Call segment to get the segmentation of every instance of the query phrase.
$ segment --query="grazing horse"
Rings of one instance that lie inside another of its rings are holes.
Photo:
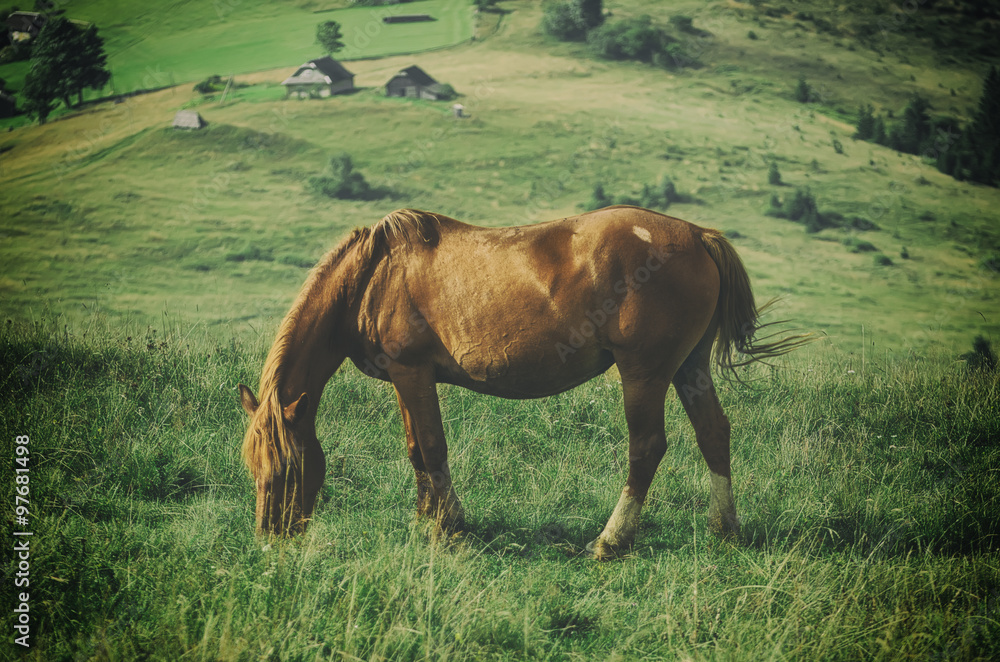
[[[808,339],[799,335],[764,343],[752,337],[761,326],[746,271],[733,247],[719,232],[641,208],[620,206],[531,226],[491,228],[471,226],[439,214],[413,210],[394,211],[372,227],[357,229],[315,266],[283,323],[265,362],[257,396],[241,383],[239,397],[250,419],[242,454],[256,484],[257,533],[282,535],[305,530],[325,474],[325,460],[315,429],[317,408],[326,383],[347,357],[365,374],[394,384],[405,430],[407,449],[416,477],[418,515],[433,517],[444,532],[462,528],[465,515],[452,483],[436,383],[453,383],[480,393],[509,398],[538,398],[569,390],[618,365],[629,437],[629,468],[626,484],[607,525],[586,550],[597,559],[611,558],[631,545],[651,480],[666,449],[663,403],[672,382],[695,430],[697,443],[711,472],[710,527],[721,533],[737,533],[739,525],[732,494],[730,466],[730,425],[718,401],[710,373],[711,355],[723,370],[789,352]]]

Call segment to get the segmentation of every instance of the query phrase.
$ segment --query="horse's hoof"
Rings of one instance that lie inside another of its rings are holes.
[[[614,559],[619,556],[620,550],[613,548],[599,538],[597,538],[586,545],[584,552],[584,557],[600,561],[605,561]]]
[[[741,524],[738,518],[734,516],[725,517],[719,514],[710,513],[708,524],[709,531],[724,539],[734,539],[739,537]]]

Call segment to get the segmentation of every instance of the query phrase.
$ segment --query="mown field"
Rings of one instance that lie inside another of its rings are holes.
[[[915,91],[930,99],[935,116],[972,117],[989,57],[979,35],[926,8],[878,14],[876,5],[797,3],[795,11],[731,2],[606,2],[617,19],[649,12],[661,24],[682,13],[713,35],[685,43],[700,65],[673,70],[593,59],[583,44],[559,43],[540,33],[540,2],[503,0],[504,13],[478,16],[475,40],[450,49],[350,62],[360,92],[327,100],[284,100],[280,82],[304,56],[277,59],[296,30],[311,32],[341,2],[276,4],[247,1],[117,9],[120,3],[79,2],[110,38],[117,80],[172,71],[177,86],[81,109],[42,126],[23,126],[0,135],[0,401],[2,436],[30,435],[33,648],[26,655],[36,660],[617,659],[994,659],[1000,656],[1000,417],[997,374],[971,373],[962,358],[975,336],[1000,337],[996,274],[987,265],[1000,248],[999,190],[952,180],[923,158],[852,140],[854,114],[861,101],[899,114]],[[668,399],[668,448],[630,557],[611,563],[591,563],[578,554],[610,514],[624,481],[626,433],[615,371],[564,395],[512,403],[441,387],[451,463],[470,529],[450,544],[434,544],[413,515],[415,492],[393,390],[344,367],[326,390],[318,425],[330,472],[308,534],[271,544],[253,537],[253,487],[238,457],[245,421],[234,386],[255,384],[273,333],[313,263],[353,227],[372,224],[394,208],[415,206],[485,225],[532,223],[580,212],[598,183],[614,196],[634,196],[668,176],[688,199],[666,212],[728,233],[745,261],[759,299],[783,297],[775,315],[822,337],[775,367],[752,370],[753,386],[720,385],[720,397],[733,425],[734,489],[744,528],[739,540],[724,541],[707,534],[708,473],[674,394]],[[770,200],[808,187],[822,210],[865,219],[875,227],[806,232],[803,225],[765,215]],[[456,88],[469,116],[456,121],[447,103],[384,98],[380,86],[411,63]],[[314,195],[306,183],[342,151],[383,196],[354,202]],[[238,73],[228,98],[194,93],[190,84],[206,75]],[[422,32],[390,45],[396,54],[462,41]],[[196,108],[210,124],[191,134],[168,128],[177,109]],[[454,30],[474,26],[467,6],[432,0],[458,17]],[[800,76],[820,92],[808,105],[793,98]],[[14,450],[3,452],[0,473],[14,475]],[[770,164],[779,166],[783,184],[768,184]]]

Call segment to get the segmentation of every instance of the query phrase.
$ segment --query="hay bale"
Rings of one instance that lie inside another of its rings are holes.
[[[177,112],[173,121],[173,128],[178,129],[199,129],[204,127],[206,123],[197,111],[189,110],[182,110]]]

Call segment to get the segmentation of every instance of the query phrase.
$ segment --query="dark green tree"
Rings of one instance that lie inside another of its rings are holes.
[[[316,39],[316,43],[320,45],[327,54],[330,55],[341,50],[344,46],[341,25],[335,21],[327,21],[317,25]]]
[[[604,21],[603,4],[603,0],[576,0],[575,4],[577,5],[579,14],[582,21],[588,30],[601,25]]]
[[[880,116],[875,118],[874,123],[872,141],[883,146],[888,144],[888,137],[884,119]]]
[[[800,77],[796,86],[795,93],[794,95],[796,100],[801,103],[808,103],[812,100],[813,94],[811,86],[807,82],[804,77]]]
[[[983,89],[973,121],[973,129],[978,138],[992,142],[1000,141],[1000,71],[993,65],[988,73],[983,85]]]
[[[768,174],[768,183],[771,185],[781,185],[782,183],[781,175],[777,163],[774,161],[772,161],[769,167]]]
[[[874,108],[870,105],[860,104],[858,112],[858,118],[854,138],[862,140],[869,141],[873,139],[875,135],[875,123]]]
[[[570,0],[559,2],[546,3],[543,8],[544,12],[542,27],[545,32],[563,41],[581,41],[585,39],[589,31],[601,25],[604,21],[602,0]]]
[[[568,2],[554,2],[544,5],[544,11],[542,26],[544,32],[563,41],[583,41],[587,35],[587,28],[575,6]]]
[[[990,341],[981,335],[977,335],[973,343],[973,350],[961,355],[959,358],[965,361],[968,372],[992,372],[996,370],[998,363],[998,359],[996,354],[992,349]]]
[[[1000,71],[995,67],[991,67],[984,84],[978,107],[968,131],[969,141],[975,151],[970,174],[975,181],[996,186],[1000,176]]]
[[[82,103],[84,89],[101,89],[110,79],[110,73],[106,67],[106,57],[103,46],[103,39],[98,35],[96,26],[82,28],[61,16],[48,22],[35,40],[32,50],[30,69],[32,76],[32,85],[26,85],[25,97],[39,102],[28,102],[30,107],[40,108],[45,106],[45,100],[61,99],[67,107],[73,107],[72,97],[76,96],[78,104]]]
[[[932,124],[928,114],[929,102],[918,94],[915,94],[904,111],[903,124],[901,134],[902,145],[899,151],[915,154],[919,154],[926,144],[932,133]]]
[[[24,85],[22,89],[23,105],[24,110],[31,116],[36,118],[43,125],[53,110],[58,99],[57,90],[49,83],[53,78],[51,73],[38,66],[32,66],[26,74]]]
[[[107,68],[107,58],[104,48],[104,41],[98,34],[96,25],[92,25],[83,31],[80,41],[82,57],[79,58],[74,85],[77,85],[78,102],[82,104],[82,94],[84,89],[100,90],[110,81],[111,73]]]
[[[662,30],[653,24],[651,17],[647,15],[636,17],[605,24],[591,31],[587,36],[588,46],[599,57],[616,60],[635,60],[650,63],[667,53],[666,47],[673,39]]]
[[[351,199],[362,200],[377,197],[377,193],[371,187],[360,172],[354,170],[353,162],[351,156],[344,151],[331,157],[329,164],[330,176],[313,176],[308,181],[308,188],[316,193],[339,199]]]

